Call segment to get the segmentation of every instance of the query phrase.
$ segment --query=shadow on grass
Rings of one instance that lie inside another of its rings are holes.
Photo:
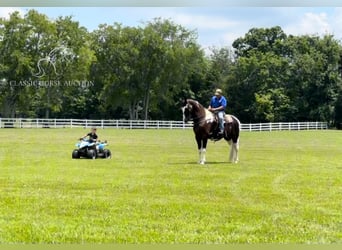
[[[194,162],[170,162],[166,164],[168,165],[202,165],[197,162],[193,161]],[[219,161],[215,162],[211,161],[209,161],[204,164],[205,165],[217,165],[228,164],[232,164],[231,162],[225,161]]]
[[[71,158],[71,160],[77,160],[75,161],[84,160],[90,161],[103,160],[109,160],[112,158],[104,158],[100,157],[95,159],[88,158],[84,158],[82,157],[80,158]]]

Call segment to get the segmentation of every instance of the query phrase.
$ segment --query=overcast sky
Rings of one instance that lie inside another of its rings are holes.
[[[179,24],[189,29],[197,31],[198,37],[198,41],[204,49],[214,46],[231,46],[232,42],[239,37],[243,36],[250,28],[262,28],[279,26],[284,30],[286,34],[300,35],[305,34],[313,34],[318,35],[333,34],[336,39],[342,40],[342,7],[229,7],[225,6],[219,7],[209,7],[204,7],[100,7],[53,7],[35,8],[41,13],[46,14],[49,18],[53,19],[59,16],[72,16],[74,21],[79,21],[80,25],[85,27],[90,31],[96,29],[98,25],[103,23],[112,24],[118,22],[126,26],[142,26],[143,22],[150,21],[154,18],[159,17],[170,19]],[[31,7],[0,7],[0,17],[8,17],[8,13],[18,10],[24,15]]]

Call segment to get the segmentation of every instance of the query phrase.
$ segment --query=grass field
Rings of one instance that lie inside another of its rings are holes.
[[[123,130],[107,129],[97,131],[101,139],[108,139],[113,156],[111,160],[71,160],[71,153],[77,139],[87,131],[83,129],[0,129],[0,243],[274,243],[342,243],[342,131],[246,132],[241,134],[240,161],[237,165],[228,163],[228,147],[224,141],[209,143],[207,151],[207,165],[195,164],[198,157],[192,130]]]

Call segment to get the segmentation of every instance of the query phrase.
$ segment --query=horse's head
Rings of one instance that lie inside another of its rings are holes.
[[[196,101],[195,100],[187,99],[183,107],[182,106],[183,117],[183,121],[186,123],[192,120],[197,119],[200,117],[199,114],[201,105]]]

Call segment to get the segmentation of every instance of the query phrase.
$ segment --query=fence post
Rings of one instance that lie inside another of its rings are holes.
[[[102,119],[101,121],[101,126],[102,130],[104,128],[104,124]]]
[[[72,118],[71,120],[70,118],[70,128],[73,128]]]

